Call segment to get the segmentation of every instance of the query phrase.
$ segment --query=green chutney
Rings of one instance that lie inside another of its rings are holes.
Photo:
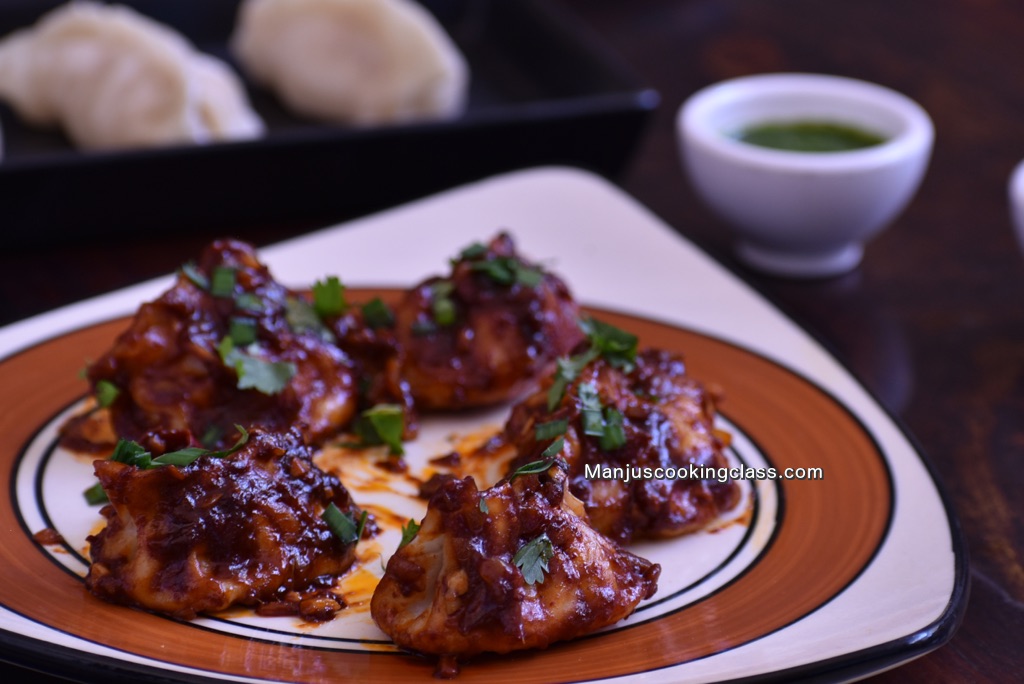
[[[769,123],[750,127],[741,131],[736,137],[740,141],[764,147],[783,150],[806,152],[835,152],[855,150],[878,145],[885,142],[885,138],[870,132],[850,126],[826,122],[805,121],[789,123]]]

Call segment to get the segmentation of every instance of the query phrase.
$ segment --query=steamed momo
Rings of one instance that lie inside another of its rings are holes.
[[[263,123],[250,107],[238,77],[221,61],[199,53],[178,33],[124,6],[109,6],[91,2],[71,2],[46,14],[35,26],[13,33],[0,42],[0,99],[7,101],[24,120],[38,126],[61,126],[75,145],[91,150],[255,137],[263,132]]]
[[[298,113],[315,119],[362,125],[453,117],[464,109],[469,73],[462,54],[432,15],[414,0],[244,0],[232,42],[233,50],[248,75],[274,91],[287,107]]]

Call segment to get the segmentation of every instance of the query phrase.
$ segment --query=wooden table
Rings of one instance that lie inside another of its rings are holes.
[[[1024,157],[1024,5],[1014,0],[771,0],[565,0],[566,4],[631,66],[643,82],[661,92],[661,105],[630,166],[618,181],[626,190],[769,297],[832,348],[918,439],[954,504],[969,545],[972,585],[970,602],[960,630],[947,646],[872,681],[905,683],[1019,681],[1024,670],[1024,507],[1019,498],[1024,486],[1024,255],[1015,238],[1008,214],[1006,183],[1014,164]],[[673,125],[675,110],[695,89],[732,76],[771,71],[825,72],[861,78],[895,88],[918,101],[931,114],[938,132],[933,160],[919,194],[892,227],[869,245],[861,268],[841,278],[804,282],[768,277],[746,270],[731,257],[725,229],[692,195],[678,163]],[[141,226],[138,238],[89,247],[6,250],[0,254],[0,324],[171,271],[198,251],[212,235],[145,235]],[[253,226],[236,234],[261,246],[315,226]]]

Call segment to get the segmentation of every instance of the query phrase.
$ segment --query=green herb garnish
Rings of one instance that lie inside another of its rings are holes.
[[[238,377],[237,389],[254,389],[264,394],[273,395],[282,391],[298,370],[294,363],[282,361],[274,362],[264,360],[238,348],[230,336],[226,336],[218,346],[218,352],[226,366],[235,370]],[[254,345],[250,345],[247,349],[251,350]]]
[[[353,430],[360,439],[361,445],[388,445],[390,455],[400,455],[404,454],[402,439],[404,431],[404,413],[401,406],[393,404],[378,404],[370,409],[363,411],[353,424]]]
[[[402,527],[402,538],[398,548],[399,550],[407,545],[414,539],[421,527],[415,520],[410,519],[407,524]]]
[[[584,434],[601,437],[604,433],[604,423],[602,415],[602,407],[596,386],[591,382],[579,384],[578,395],[581,405],[581,418]]]
[[[337,537],[345,544],[357,543],[361,537],[367,521],[367,511],[363,510],[358,522],[351,516],[341,511],[332,501],[326,508],[321,516],[333,533]]]
[[[616,368],[631,369],[637,353],[638,338],[634,335],[609,324],[594,318],[588,318],[580,321],[579,326],[587,336],[592,348],[598,352],[603,358]]]
[[[527,584],[544,583],[544,573],[549,570],[548,563],[554,555],[554,549],[551,541],[546,534],[542,533],[541,535],[522,546],[513,557],[513,563],[521,570],[523,577]]]
[[[604,413],[604,422],[603,431],[599,442],[601,450],[608,451],[620,448],[625,445],[626,440],[623,423],[624,423],[624,418],[623,414],[613,407],[607,407]]]
[[[362,310],[365,323],[372,329],[385,328],[389,328],[393,327],[395,323],[395,319],[393,311],[378,297],[363,305]]]
[[[297,333],[314,333],[326,342],[335,342],[335,336],[325,325],[312,306],[302,299],[295,297],[288,297],[285,301],[285,318],[290,328]]]
[[[568,421],[565,419],[560,419],[538,424],[535,427],[535,440],[540,441],[554,438],[558,436],[564,435],[568,428]]]
[[[564,357],[557,359],[553,385],[548,389],[547,402],[548,411],[553,411],[561,402],[568,384],[575,380],[584,367],[598,356],[598,352],[592,348],[573,357]]]
[[[501,257],[483,261],[477,261],[471,264],[470,268],[474,271],[483,273],[496,283],[507,286],[518,283],[528,287],[535,287],[542,281],[543,275],[539,270],[526,266],[516,259],[511,257]]]
[[[96,383],[94,390],[94,395],[99,407],[104,408],[111,406],[120,394],[120,390],[113,382],[106,380],[101,380]]]
[[[210,286],[209,281],[203,273],[199,271],[194,262],[187,262],[181,266],[180,271],[188,280],[201,289],[208,290]]]
[[[339,316],[347,310],[348,306],[345,296],[345,288],[337,276],[330,276],[324,281],[318,281],[312,286],[313,304],[313,309],[321,319]]]
[[[213,270],[210,282],[209,290],[212,295],[218,297],[229,297],[233,295],[236,282],[236,269],[228,266],[218,266]]]
[[[508,477],[507,481],[511,482],[520,476],[544,473],[548,471],[555,463],[564,446],[564,437],[559,437],[541,453],[541,459],[529,462],[519,467]]]
[[[481,497],[479,504],[479,510],[486,515],[489,514],[489,507],[486,498]]]
[[[141,445],[131,440],[120,439],[111,454],[110,460],[145,469],[151,469],[169,465],[180,466],[189,465],[201,457],[222,458],[232,455],[243,447],[249,439],[249,434],[245,428],[240,425],[235,425],[241,436],[233,446],[226,450],[214,451],[196,447],[190,447],[166,453],[155,458]],[[94,505],[108,501],[101,484],[97,483],[83,492],[88,505]]]
[[[458,260],[475,260],[481,258],[486,254],[488,249],[487,246],[479,242],[474,242],[462,250],[459,255]]]
[[[454,288],[454,284],[450,281],[442,280],[431,284],[431,306],[433,319],[439,326],[449,326],[455,323],[456,317],[456,310],[454,301],[450,298]]]
[[[97,482],[83,492],[84,497],[88,505],[92,506],[107,503],[109,499],[100,482]]]
[[[229,322],[229,330],[228,334],[236,346],[243,347],[256,342],[257,338],[257,323],[254,319],[239,317],[232,317]]]
[[[248,292],[240,292],[235,297],[235,306],[245,311],[256,313],[263,311],[264,304],[261,298],[256,294]]]

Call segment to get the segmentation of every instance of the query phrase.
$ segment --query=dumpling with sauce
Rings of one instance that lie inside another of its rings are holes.
[[[111,6],[90,2],[72,2],[51,11],[34,26],[17,31],[0,42],[0,98],[10,104],[20,117],[34,126],[60,126],[76,146],[87,149],[108,149],[255,137],[263,132],[263,123],[251,108],[238,77],[221,61],[199,53],[177,32],[124,6]]]
[[[275,92],[282,102],[296,113],[316,119],[356,125],[367,125],[452,117],[463,111],[469,74],[464,57],[435,18],[419,4],[410,0],[245,0],[241,6],[231,47],[248,76]]]

